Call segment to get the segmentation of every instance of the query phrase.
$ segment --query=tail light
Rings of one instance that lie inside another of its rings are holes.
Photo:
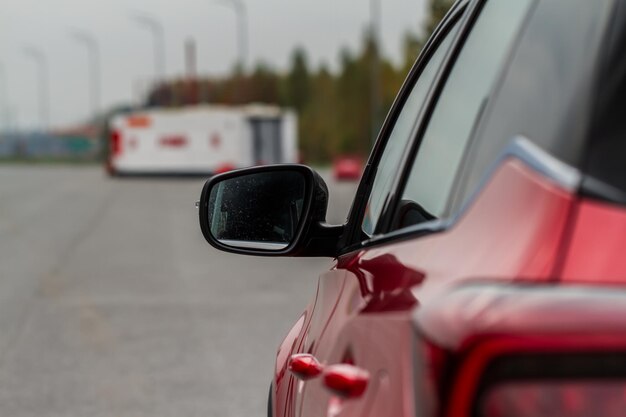
[[[610,417],[622,417],[626,415],[626,380],[616,381],[609,379],[604,380],[574,381],[544,381],[540,380],[528,381],[505,382],[495,386],[488,391],[479,405],[476,415],[480,417],[529,417],[544,416],[577,417],[595,416]]]
[[[113,156],[117,156],[121,155],[123,150],[122,145],[122,140],[120,132],[114,129],[111,133],[110,138],[110,142],[111,152]]]
[[[547,416],[570,417],[626,417],[626,348],[624,335],[560,335],[501,337],[490,338],[472,348],[463,359],[455,378],[446,415],[450,417],[528,417]]]

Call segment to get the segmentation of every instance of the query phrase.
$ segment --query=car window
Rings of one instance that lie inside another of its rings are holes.
[[[425,99],[430,87],[459,26],[457,21],[448,32],[434,52],[415,83],[398,116],[391,132],[377,168],[374,180],[362,223],[362,231],[369,236],[373,234],[396,175],[403,155],[405,151],[419,111]]]
[[[499,86],[490,103],[469,151],[459,182],[458,191],[454,198],[454,206],[462,207],[474,194],[486,174],[514,137],[522,135],[547,152],[570,165],[576,165],[584,148],[584,139],[588,131],[584,126],[588,117],[590,97],[597,88],[591,75],[598,61],[596,57],[604,35],[605,21],[609,18],[612,0],[554,0],[540,2],[531,15]],[[614,84],[607,83],[611,92],[617,92]],[[622,119],[623,107],[619,107],[618,118]],[[622,56],[624,51],[619,45],[617,56]],[[592,134],[593,138],[600,138],[601,134]],[[604,109],[597,114],[608,114]]]
[[[624,117],[624,110],[626,106],[626,67],[623,63],[623,58],[616,58],[612,61],[622,60],[622,65],[611,65],[610,74],[603,80],[601,97],[604,97],[604,101],[597,112],[598,116],[590,135],[591,144],[587,157],[585,169],[592,177],[620,191],[622,196],[626,195],[626,121]],[[621,47],[626,39],[625,32],[619,42]]]
[[[473,128],[488,98],[497,76],[512,42],[533,0],[520,0],[516,1],[486,1],[449,75],[425,132],[417,155],[412,166],[396,213],[395,228],[401,228],[438,218],[444,215],[455,177]]]

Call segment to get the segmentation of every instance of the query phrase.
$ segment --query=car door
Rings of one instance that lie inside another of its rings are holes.
[[[412,313],[423,301],[458,276],[481,271],[473,262],[488,249],[494,250],[493,245],[477,245],[475,253],[464,254],[459,246],[465,245],[476,226],[460,228],[451,233],[437,233],[452,217],[447,211],[456,177],[474,129],[494,88],[525,19],[536,1],[530,0],[512,2],[488,0],[472,2],[466,9],[458,9],[458,22],[449,21],[448,34],[452,40],[442,59],[442,66],[428,84],[425,104],[413,109],[410,95],[405,101],[380,156],[359,213],[351,217],[354,240],[351,250],[339,257],[335,272],[343,281],[341,293],[321,334],[306,334],[304,351],[311,353],[325,366],[341,363],[353,364],[369,374],[368,387],[361,398],[348,399],[327,390],[320,379],[299,383],[297,391],[301,402],[296,416],[348,416],[411,415],[415,412],[412,358],[413,335]],[[567,202],[555,198],[550,207],[551,213],[561,213]],[[404,110],[412,115],[412,122],[400,137],[394,134],[402,131]],[[511,260],[504,265],[517,265]]]

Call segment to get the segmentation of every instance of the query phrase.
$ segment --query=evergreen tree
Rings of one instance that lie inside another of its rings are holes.
[[[306,160],[314,162],[324,162],[330,160],[338,148],[341,127],[336,109],[340,99],[336,93],[336,80],[334,76],[325,66],[321,66],[317,72],[311,76],[311,86],[312,92],[309,103],[301,114],[300,121],[300,145],[302,153]]]
[[[244,103],[251,102],[273,104],[278,104],[280,101],[280,76],[270,67],[263,63],[259,63],[252,74],[244,82],[245,88]]]
[[[291,68],[287,76],[286,85],[286,104],[294,108],[300,112],[304,110],[310,99],[311,91],[310,83],[311,83],[306,54],[305,50],[301,48],[297,48],[292,55],[292,63]]]

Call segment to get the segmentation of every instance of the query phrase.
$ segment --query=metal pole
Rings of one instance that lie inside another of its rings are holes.
[[[242,0],[217,0],[216,2],[223,5],[231,7],[236,13],[238,21],[238,38],[239,62],[242,72],[246,71],[248,52],[248,31],[249,33],[247,10],[246,3]]]
[[[47,130],[48,126],[49,108],[48,79],[48,70],[46,58],[41,50],[33,46],[29,46],[24,49],[25,54],[35,62],[38,68],[39,74],[39,101],[40,121],[42,130]]]
[[[100,52],[98,44],[94,36],[85,31],[79,31],[77,30],[72,32],[73,38],[86,47],[89,54],[89,62],[90,92],[91,107],[92,117],[96,118],[100,110],[100,93],[101,89],[100,60]]]
[[[6,73],[3,65],[0,61],[0,121],[2,124],[0,127],[0,134],[3,130],[8,131],[9,129],[9,119],[8,110],[9,112],[7,101],[8,103],[6,85],[7,87],[6,77]]]
[[[371,107],[370,111],[371,125],[371,147],[376,142],[379,127],[380,107],[380,63],[381,43],[380,39],[381,21],[381,4],[380,0],[370,0],[371,26],[371,35],[374,49],[371,61]]]
[[[157,79],[157,83],[165,79],[165,74],[166,70],[165,65],[165,38],[163,25],[156,19],[150,16],[143,14],[135,14],[133,17],[135,21],[150,31],[153,35],[155,50],[155,71]]]

